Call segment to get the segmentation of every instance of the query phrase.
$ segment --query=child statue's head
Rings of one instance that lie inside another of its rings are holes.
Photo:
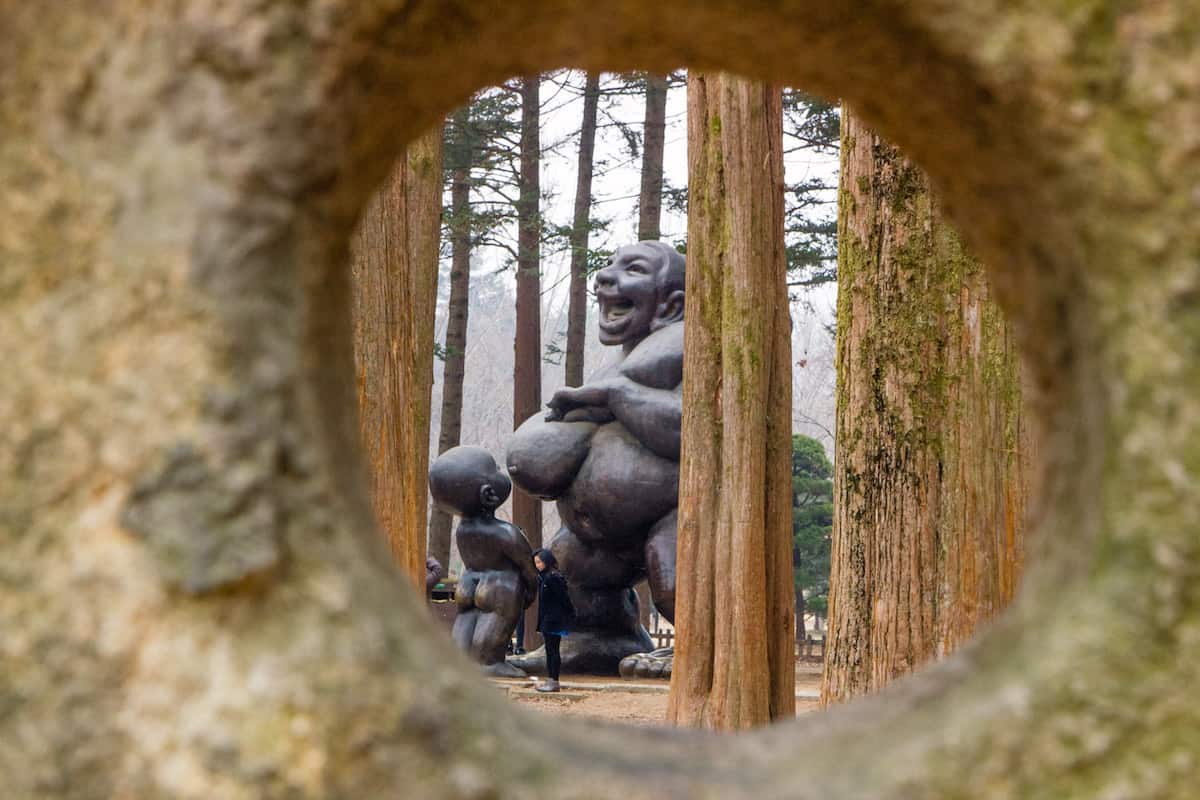
[[[489,452],[481,448],[469,446],[459,446],[448,450],[437,458],[429,467],[429,482],[430,490],[436,504],[446,512],[467,517],[493,511],[505,501],[511,492],[511,481],[500,469]]]

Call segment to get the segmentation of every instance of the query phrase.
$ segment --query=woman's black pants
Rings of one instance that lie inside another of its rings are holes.
[[[561,636],[556,634],[544,634],[544,639],[547,669],[548,677],[552,680],[558,680],[560,676],[561,662],[560,650]]]

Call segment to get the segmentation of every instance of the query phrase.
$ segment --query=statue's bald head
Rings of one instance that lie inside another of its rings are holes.
[[[647,240],[639,242],[633,247],[642,247],[656,254],[658,261],[656,280],[659,292],[660,302],[673,292],[685,290],[686,258],[676,248],[660,241]]]
[[[481,448],[469,446],[459,446],[448,450],[437,458],[430,466],[428,480],[431,494],[435,502],[444,511],[462,516],[472,516],[492,511],[504,502],[511,491],[511,483],[508,477],[502,472],[489,452]]]

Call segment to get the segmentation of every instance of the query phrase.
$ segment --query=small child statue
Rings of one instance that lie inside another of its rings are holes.
[[[458,610],[451,635],[458,645],[484,666],[485,673],[498,677],[525,677],[525,672],[505,662],[506,649],[523,610],[534,602],[537,588],[537,574],[530,545],[520,529],[495,517],[494,512],[511,493],[511,481],[499,468],[490,453],[478,447],[461,446],[445,451],[429,468],[429,487],[434,500],[442,510],[461,517],[455,538],[465,569],[458,582],[455,598]]]

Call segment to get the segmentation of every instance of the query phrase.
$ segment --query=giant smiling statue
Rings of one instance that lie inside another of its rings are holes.
[[[685,258],[668,244],[650,241],[620,248],[595,277],[601,343],[622,346],[623,359],[581,387],[559,389],[549,403],[549,413],[528,419],[514,434],[507,452],[507,467],[513,482],[532,495],[556,502],[563,525],[549,544],[566,578],[577,613],[576,626],[561,644],[564,672],[614,674],[623,658],[652,649],[651,640],[639,621],[637,597],[632,587],[646,577],[656,609],[670,621],[674,618],[675,562],[682,389]],[[528,671],[544,671],[544,655],[539,651],[510,660]]]

